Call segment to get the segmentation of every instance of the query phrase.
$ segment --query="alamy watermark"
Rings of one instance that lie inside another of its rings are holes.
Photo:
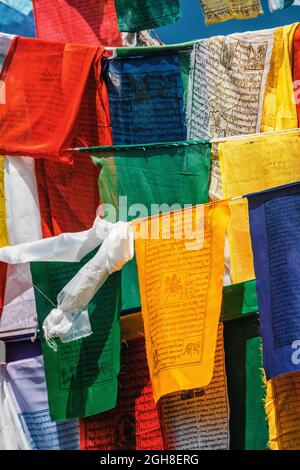
[[[204,222],[204,205],[193,206],[192,204],[187,204],[181,205],[177,203],[170,205],[166,203],[157,204],[153,202],[149,207],[142,203],[128,204],[127,196],[119,196],[117,206],[107,203],[100,205],[98,209],[99,215],[112,223],[137,219],[144,218],[148,219],[146,224],[136,222],[135,238],[155,240],[184,240],[186,250],[198,250],[203,248],[204,244],[205,225]]]
[[[299,365],[300,363],[300,339],[296,340],[294,340],[291,346],[291,347],[294,351],[291,356],[291,360],[294,365]]]

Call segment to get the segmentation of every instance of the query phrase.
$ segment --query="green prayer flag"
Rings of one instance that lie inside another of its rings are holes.
[[[252,280],[243,283],[230,285],[223,288],[223,297],[222,302],[221,317],[222,321],[231,320],[239,317],[242,315],[252,314],[258,312],[258,303],[256,289],[256,280]]]
[[[181,13],[179,0],[115,0],[115,3],[118,20],[119,30],[125,32],[136,32],[151,29],[175,22],[179,19]]]
[[[147,46],[147,47],[142,46],[132,47],[116,47],[115,52],[115,56],[118,57],[146,56],[163,52],[168,52],[168,51],[172,52],[189,51],[191,55],[195,41],[189,41],[191,42],[179,43],[172,45]]]
[[[184,142],[175,144],[163,144],[139,146],[119,146],[109,152],[100,152],[92,151],[94,163],[100,166],[99,187],[101,201],[105,204],[110,204],[117,209],[117,219],[125,221],[171,211],[175,209],[183,208],[185,204],[194,205],[208,202],[208,194],[210,167],[210,153],[211,145],[207,142]],[[140,302],[137,270],[135,258],[122,268],[122,310],[128,310],[140,307]],[[105,218],[113,222],[110,215],[106,213]],[[150,210],[153,204],[162,205],[159,207],[154,207]]]
[[[113,273],[93,298],[87,308],[93,333],[88,337],[63,344],[59,339],[54,339],[57,345],[57,351],[53,350],[46,342],[42,332],[43,321],[57,302],[56,298],[58,293],[91,257],[94,252],[84,258],[80,263],[40,262],[31,263],[31,269],[34,287],[39,327],[41,334],[41,343],[44,361],[50,413],[52,420],[62,420],[88,416],[110,410],[116,406],[120,360],[120,326],[119,322],[120,304],[120,272]]]
[[[268,427],[266,419],[264,404],[265,396],[265,389],[263,375],[261,347],[261,338],[259,332],[258,315],[249,315],[230,321],[224,322],[224,343],[228,391],[230,410],[230,448],[237,450],[266,450],[268,446]]]

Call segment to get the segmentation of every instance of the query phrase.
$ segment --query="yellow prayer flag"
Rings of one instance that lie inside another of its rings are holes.
[[[223,0],[221,4],[219,0],[201,0],[201,3],[204,14],[206,24],[212,24],[229,20],[234,18],[239,19],[245,19],[254,18],[262,14],[263,14],[262,6],[260,0]]]
[[[230,256],[231,274],[232,284],[249,281],[255,278],[253,256],[250,235],[250,231],[248,213],[248,204],[247,199],[237,199],[229,202],[230,214],[230,218],[228,226],[228,239]]]
[[[265,89],[261,126],[261,132],[265,132],[297,128],[298,126],[297,112],[294,97],[292,70],[293,56],[293,40],[295,31],[299,23],[294,24],[278,28],[276,28],[274,36],[274,43],[272,53],[270,68]]]
[[[5,201],[4,180],[4,164],[5,158],[1,156],[0,157],[0,246],[5,246],[9,244],[8,237],[7,225],[6,220],[6,208]]]
[[[224,240],[229,216],[228,201],[221,201],[165,214],[135,222],[136,239],[135,243],[147,354],[155,401],[162,396],[173,392],[203,387],[209,384],[212,378],[218,326],[221,306],[224,265]]]
[[[267,382],[266,411],[269,427],[269,447],[273,450],[300,450],[300,372],[295,372],[277,377]]]
[[[298,181],[300,180],[299,150],[300,140],[300,132],[290,132],[285,134],[251,137],[228,141],[219,145],[219,155],[223,196],[227,198],[233,198],[253,192],[265,190],[274,187]],[[246,199],[230,201],[230,220],[228,226],[228,232],[233,283],[244,282],[255,278],[250,235],[247,203]]]

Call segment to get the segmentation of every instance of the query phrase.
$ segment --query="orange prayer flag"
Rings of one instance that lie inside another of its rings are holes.
[[[279,376],[270,380],[266,383],[267,393],[265,407],[268,420],[269,430],[269,446],[271,450],[300,450],[300,372],[293,372]]]
[[[212,378],[218,326],[222,297],[224,262],[224,239],[229,216],[228,201],[223,201],[203,205],[133,222],[136,234],[135,244],[146,342],[147,355],[154,395],[156,401],[162,396],[173,392],[203,387],[209,384]]]

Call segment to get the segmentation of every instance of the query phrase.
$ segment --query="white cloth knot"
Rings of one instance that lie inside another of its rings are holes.
[[[133,258],[134,254],[134,232],[131,225],[121,221],[114,224],[107,223],[98,225],[102,238],[106,231],[106,237],[94,257],[83,266],[78,272],[60,292],[57,297],[58,308],[52,310],[44,322],[43,327],[46,340],[51,347],[55,349],[58,347],[52,338],[58,337],[64,342],[79,339],[92,333],[87,310],[87,306],[98,290],[112,273],[121,269],[127,261]]]

